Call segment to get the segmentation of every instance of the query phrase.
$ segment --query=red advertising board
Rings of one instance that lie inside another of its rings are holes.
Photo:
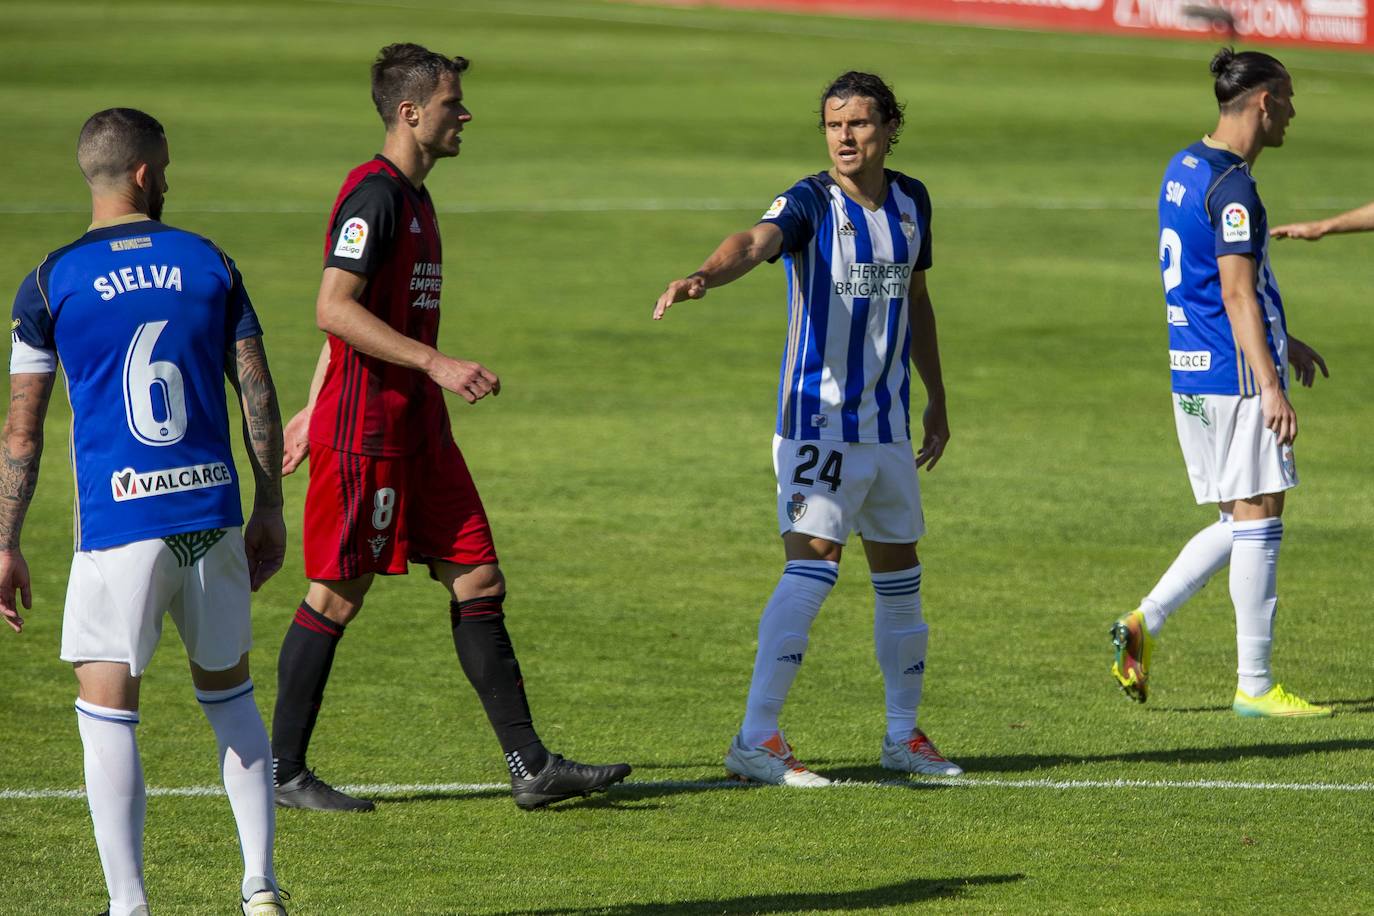
[[[1204,38],[1211,41],[1232,39],[1249,43],[1273,43],[1374,50],[1374,40],[1368,31],[1367,0],[710,0],[710,5],[786,9],[790,11],[942,21],[1062,30]]]

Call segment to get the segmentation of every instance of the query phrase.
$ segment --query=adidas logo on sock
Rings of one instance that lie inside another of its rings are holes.
[[[924,661],[922,660],[910,666],[903,671],[903,675],[908,676],[918,674],[922,674],[924,671]]]
[[[803,653],[794,653],[780,656],[775,660],[782,662],[787,662],[798,665],[802,664],[803,657]]]

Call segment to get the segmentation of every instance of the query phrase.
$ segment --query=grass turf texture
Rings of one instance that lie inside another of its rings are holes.
[[[475,115],[460,161],[441,163],[429,181],[448,245],[442,346],[500,372],[504,394],[473,409],[452,400],[456,430],[490,509],[510,586],[510,619],[541,733],[554,749],[584,760],[631,759],[637,781],[716,781],[747,690],[757,616],[779,572],[768,448],[784,315],[781,272],[767,267],[652,326],[648,310],[666,280],[692,270],[724,233],[747,226],[780,190],[827,163],[812,115],[820,86],[843,67],[875,68],[895,83],[911,121],[890,164],[925,179],[935,202],[935,297],[955,435],[926,489],[926,607],[935,632],[921,723],[972,778],[1371,783],[1374,707],[1363,643],[1369,593],[1369,429],[1374,428],[1370,237],[1279,244],[1273,253],[1295,332],[1326,355],[1334,377],[1298,394],[1300,487],[1287,512],[1276,672],[1297,693],[1338,707],[1332,721],[1252,722],[1231,716],[1235,635],[1223,576],[1174,618],[1157,650],[1151,704],[1130,705],[1109,681],[1108,623],[1135,602],[1211,512],[1192,507],[1171,424],[1153,203],[1164,162],[1212,125],[1207,45],[590,3],[407,2],[9,5],[0,46],[0,126],[11,139],[0,203],[8,225],[0,269],[8,290],[48,251],[82,232],[86,197],[70,154],[82,119],[107,105],[143,106],[168,126],[172,155],[168,221],[214,237],[239,261],[262,318],[285,409],[300,407],[320,340],[311,320],[325,214],[343,173],[380,143],[365,68],[383,41],[414,40],[476,60],[464,87]],[[1180,788],[931,788],[816,791],[643,787],[525,815],[501,792],[413,794],[360,817],[281,813],[278,870],[298,913],[716,913],[868,911],[1369,912],[1372,793]],[[326,778],[345,783],[501,782],[501,756],[451,652],[445,601],[423,574],[382,582],[341,647],[311,758]],[[24,538],[37,601],[23,636],[0,638],[8,699],[0,711],[0,789],[72,788],[82,782],[71,673],[56,657],[70,541],[65,399],[52,408],[42,478]],[[1371,196],[1369,57],[1282,49],[1296,80],[1298,116],[1285,149],[1265,153],[1256,170],[1274,222],[1356,205]],[[803,759],[828,776],[877,781],[883,695],[871,648],[871,593],[855,554],[819,620],[784,722]],[[0,800],[0,910],[16,913],[95,913],[106,900],[86,809],[80,800]],[[231,908],[239,871],[231,818],[223,798],[152,798],[148,809],[148,882],[156,913],[203,913]],[[171,627],[145,681],[140,740],[150,786],[214,785],[213,740],[192,696]],[[305,480],[288,479],[289,562],[255,600],[257,702],[271,715],[277,647],[303,589],[298,536]]]

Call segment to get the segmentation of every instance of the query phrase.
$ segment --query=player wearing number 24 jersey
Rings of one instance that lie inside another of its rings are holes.
[[[887,84],[872,74],[849,72],[836,79],[821,95],[820,120],[833,167],[802,180],[775,200],[752,230],[727,237],[697,272],[669,284],[657,303],[653,317],[660,320],[675,303],[704,296],[707,289],[733,281],[764,261],[784,260],[787,283],[787,339],[781,363],[778,415],[773,445],[779,527],[788,562],[760,621],[756,660],[742,728],[726,752],[725,767],[738,778],[801,787],[829,783],[797,762],[779,727],[781,707],[806,653],[809,627],[836,581],[841,550],[852,530],[861,533],[875,591],[874,645],[885,683],[887,725],[880,760],[889,769],[933,775],[958,775],[963,770],[942,757],[916,723],[925,670],[928,628],[923,618],[916,544],[925,531],[916,468],[936,465],[949,436],[933,309],[924,276],[931,264],[931,204],[923,183],[883,166],[903,124],[901,108]],[[910,442],[910,361],[915,364],[928,395],[920,452],[913,457]]]
[[[1267,54],[1223,49],[1211,61],[1220,116],[1214,132],[1176,154],[1164,172],[1159,201],[1159,252],[1168,327],[1175,424],[1196,502],[1217,504],[1221,518],[1195,535],[1137,610],[1120,618],[1111,629],[1116,658],[1111,672],[1126,694],[1140,703],[1148,699],[1151,644],[1168,617],[1222,568],[1230,564],[1230,590],[1237,620],[1238,684],[1232,705],[1243,716],[1301,716],[1331,714],[1285,692],[1271,677],[1270,658],[1277,601],[1276,580],[1285,492],[1298,484],[1293,452],[1298,420],[1288,397],[1289,366],[1310,387],[1317,367],[1327,371],[1319,355],[1288,333],[1285,311],[1269,258],[1267,219],[1251,169],[1264,148],[1281,146],[1294,112],[1292,77],[1279,61]]]

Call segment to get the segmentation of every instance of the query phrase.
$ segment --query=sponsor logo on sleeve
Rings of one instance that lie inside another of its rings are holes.
[[[776,198],[763,215],[761,219],[774,219],[780,215],[784,210],[787,204],[787,199],[781,196]]]
[[[224,461],[204,464],[142,472],[135,471],[131,466],[113,473],[111,479],[112,493],[115,501],[120,502],[229,485],[234,482],[232,474]]]
[[[369,227],[366,221],[357,217],[352,217],[345,223],[339,235],[337,244],[333,252],[334,256],[355,259],[361,259],[364,253],[369,233]]]
[[[1194,157],[1190,155],[1185,155],[1181,161],[1184,166],[1191,169],[1196,169],[1198,165],[1198,160]]]
[[[1169,353],[1171,370],[1181,372],[1201,372],[1211,370],[1211,351],[1184,351],[1171,349]]]
[[[1187,189],[1182,183],[1175,181],[1168,181],[1166,187],[1165,196],[1167,201],[1181,207]]]
[[[1238,242],[1247,241],[1251,239],[1250,216],[1246,207],[1238,203],[1230,203],[1223,210],[1222,218],[1223,238],[1224,242]]]

